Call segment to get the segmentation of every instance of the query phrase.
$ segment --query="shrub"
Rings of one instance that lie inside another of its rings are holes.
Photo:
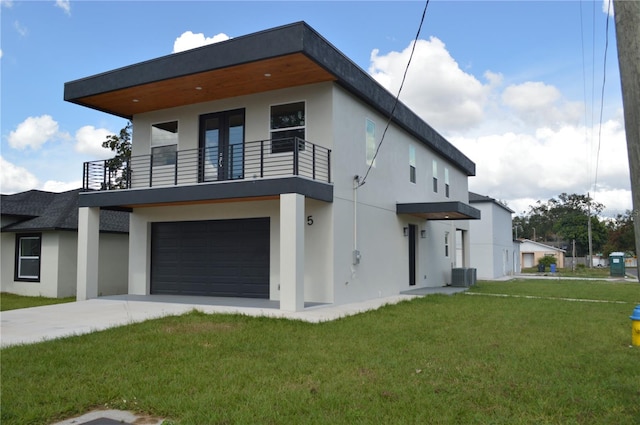
[[[545,265],[543,266],[548,267],[552,264],[557,264],[557,261],[555,257],[554,256],[546,255],[545,256],[539,259],[538,264]]]

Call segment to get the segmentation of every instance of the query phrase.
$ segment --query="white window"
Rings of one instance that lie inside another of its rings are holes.
[[[152,125],[151,134],[151,150],[153,166],[174,165],[176,161],[176,157],[178,140],[178,121],[171,121],[169,122],[158,123]]]
[[[41,234],[16,234],[16,251],[15,280],[26,281],[40,281],[41,245]]]
[[[445,232],[444,244],[445,248],[445,257],[449,257],[449,232]]]
[[[449,169],[445,167],[444,169],[444,173],[445,191],[445,195],[448,199],[450,197],[450,193],[449,176]]]
[[[415,183],[416,183],[416,163],[415,152],[415,148],[412,144],[409,147],[409,172],[410,182]]]
[[[436,194],[438,191],[438,169],[437,160],[434,159],[432,163],[433,184],[433,190]]]
[[[272,153],[294,152],[296,140],[298,144],[298,150],[304,150],[305,144],[305,130],[306,126],[305,107],[305,102],[296,102],[287,104],[271,106],[270,117],[270,134],[272,147],[271,148]]]
[[[369,166],[375,167],[375,154],[376,150],[375,129],[375,122],[369,119],[366,119],[365,126],[365,132],[366,154],[366,164]]]

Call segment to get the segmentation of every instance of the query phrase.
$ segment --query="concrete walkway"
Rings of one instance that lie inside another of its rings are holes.
[[[7,311],[0,313],[0,346],[5,347],[18,344],[29,344],[62,337],[85,334],[110,328],[167,316],[184,314],[196,310],[206,313],[238,314],[300,320],[315,323],[334,320],[344,317],[379,308],[384,305],[393,304],[420,296],[439,293],[450,294],[463,291],[467,288],[442,287],[444,288],[421,288],[395,296],[342,305],[324,304],[307,304],[302,312],[288,312],[279,310],[279,301],[237,298],[152,295],[148,296],[128,295],[110,296],[84,301]]]

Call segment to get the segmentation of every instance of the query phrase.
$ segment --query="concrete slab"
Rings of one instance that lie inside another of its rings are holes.
[[[117,424],[124,425],[160,425],[165,420],[161,418],[145,415],[138,415],[128,411],[114,410],[96,410],[83,415],[52,424],[53,425],[113,425]]]
[[[180,315],[196,310],[206,313],[233,314],[300,320],[315,323],[329,321],[375,309],[388,304],[393,304],[416,297],[436,293],[450,294],[466,288],[423,288],[423,292],[410,293],[343,305],[306,303],[303,312],[288,312],[280,310],[278,301],[238,298],[173,296],[151,295],[147,296],[133,295],[108,296],[84,301],[0,312],[0,346],[5,347],[13,345],[34,343],[68,336],[85,334],[110,328],[173,315]]]

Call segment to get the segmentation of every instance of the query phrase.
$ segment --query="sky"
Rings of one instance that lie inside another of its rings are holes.
[[[469,178],[469,190],[502,201],[520,216],[539,200],[544,202],[563,193],[588,194],[606,207],[604,215],[613,216],[631,209],[631,194],[613,13],[608,0],[530,1],[430,0],[400,99],[476,164],[476,176]],[[127,124],[124,119],[63,101],[64,83],[183,50],[303,20],[392,93],[398,91],[420,23],[425,1],[88,1],[36,1],[0,0],[0,118],[0,192],[7,194],[33,189],[60,191],[81,187],[82,162],[108,158],[114,155],[100,144]]]

